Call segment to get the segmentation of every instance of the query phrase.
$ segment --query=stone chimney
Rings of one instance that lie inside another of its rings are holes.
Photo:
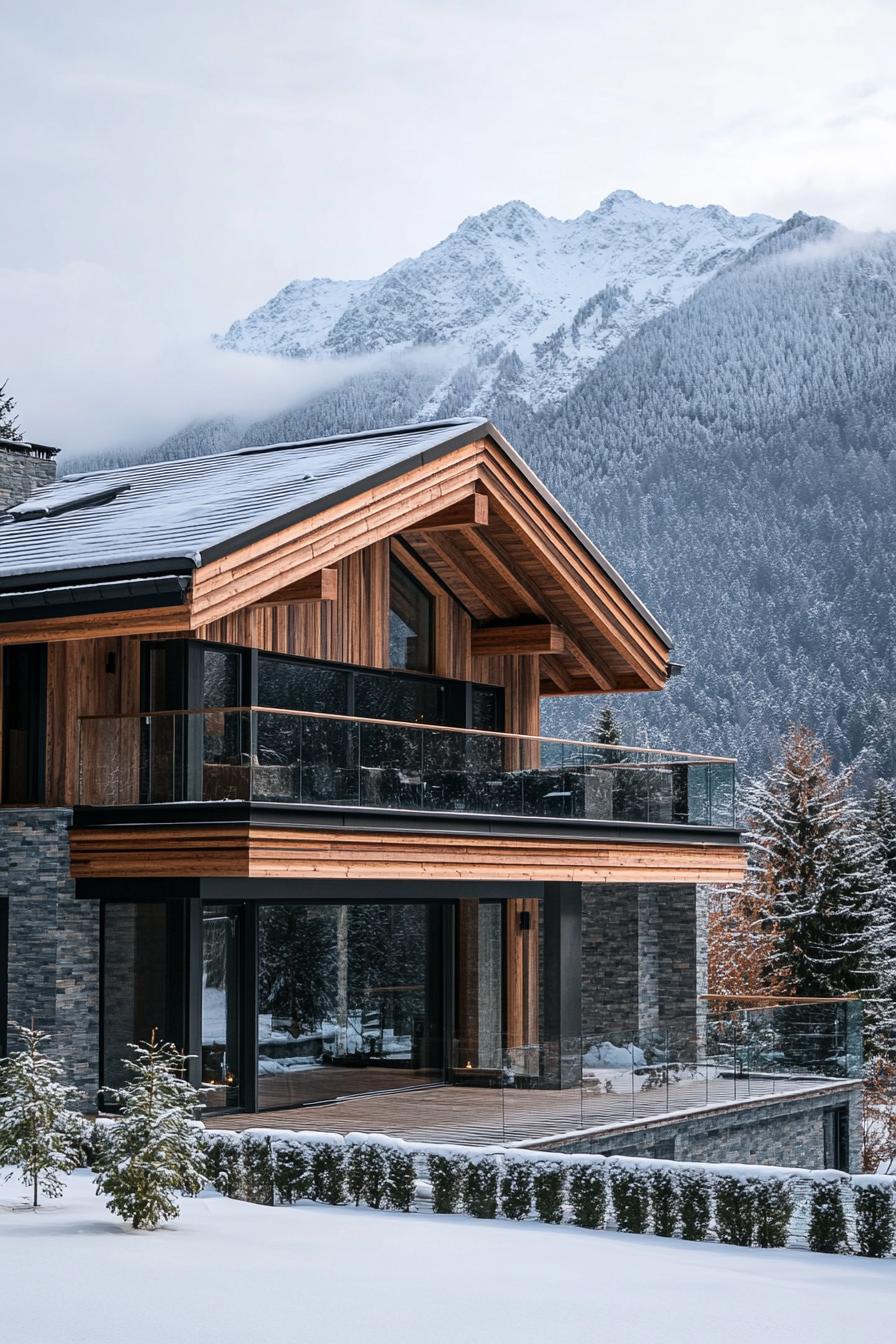
[[[0,439],[0,512],[26,500],[39,487],[52,483],[56,477],[56,467],[55,458],[59,450],[49,446],[19,441]]]

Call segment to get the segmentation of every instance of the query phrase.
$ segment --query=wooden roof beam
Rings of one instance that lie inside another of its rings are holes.
[[[560,694],[572,694],[575,690],[574,682],[559,659],[555,657],[543,657],[541,661],[542,671],[548,675]]]
[[[515,608],[507,602],[489,581],[489,576],[470,562],[448,537],[426,535],[422,539],[443,565],[458,575],[483,609],[497,619],[508,618],[519,614]]]
[[[548,622],[539,622],[530,624],[482,626],[473,629],[471,637],[471,651],[474,656],[536,655],[564,652],[564,634],[558,627]]]
[[[266,596],[261,600],[251,604],[251,609],[308,602],[336,601],[338,593],[338,570],[334,567],[326,567]]]
[[[416,523],[414,530],[424,532],[442,532],[470,528],[484,527],[488,525],[489,513],[489,505],[487,495],[476,492],[458,502],[447,507]]]
[[[566,633],[565,638],[565,650],[594,681],[598,689],[605,692],[615,690],[615,684],[608,673],[607,669],[587,654],[576,640]]]
[[[491,564],[502,580],[519,598],[536,612],[543,614],[559,625],[552,604],[543,597],[521,575],[499,543],[488,534],[469,534],[470,543],[486,562]],[[592,654],[587,654],[579,642],[565,632],[566,650],[594,680],[599,690],[608,691],[615,689],[615,679],[607,666]]]

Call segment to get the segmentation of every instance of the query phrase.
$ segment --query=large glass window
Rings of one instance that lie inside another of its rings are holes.
[[[204,1097],[205,1105],[212,1109],[239,1104],[239,1031],[240,1017],[239,984],[240,912],[236,906],[208,905],[203,908],[202,933],[202,1050],[201,1063],[202,1081],[209,1087]]]
[[[390,568],[389,652],[391,667],[425,672],[432,671],[433,599],[403,566],[393,559]]]
[[[9,804],[34,804],[43,802],[45,729],[46,668],[46,645],[10,646],[3,651],[2,776],[0,787],[3,802]]]
[[[504,908],[503,902],[464,897],[457,902],[455,1030],[454,1065],[456,1069],[496,1074],[501,1069],[503,1033],[503,930]]]
[[[266,707],[299,710],[315,713],[347,714],[349,710],[349,696],[350,674],[348,670],[275,656],[260,654],[258,661],[258,704]]]
[[[259,1107],[264,1108],[311,1102],[357,1092],[404,1086],[442,1076],[442,1010],[441,905],[360,902],[353,904],[298,903],[263,905],[259,912],[258,951]]]
[[[202,798],[208,800],[248,798],[249,726],[247,717],[232,708],[242,704],[242,654],[238,651],[205,648],[202,657],[203,708],[221,711],[202,715]]]
[[[103,1084],[114,1088],[121,1086],[127,1078],[122,1061],[129,1057],[129,1044],[148,1041],[154,1029],[161,1038],[183,1044],[179,1014],[183,968],[172,956],[173,930],[171,908],[163,900],[127,903],[105,903],[103,910]]]

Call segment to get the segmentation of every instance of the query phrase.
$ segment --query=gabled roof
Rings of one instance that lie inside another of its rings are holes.
[[[465,605],[477,626],[546,620],[552,627],[542,683],[546,693],[576,693],[596,689],[658,689],[669,674],[670,637],[488,419],[446,421],[67,476],[0,516],[0,643],[107,633],[196,633],[231,612],[264,605],[358,550],[385,538],[410,547]],[[438,539],[445,513],[481,494],[486,527],[467,526],[465,514],[450,517],[455,539]],[[109,613],[122,613],[110,628]]]

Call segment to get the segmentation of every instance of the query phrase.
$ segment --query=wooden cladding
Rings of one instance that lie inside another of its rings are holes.
[[[48,644],[45,801],[50,806],[71,805],[78,796],[78,769],[86,772],[85,783],[91,795],[95,794],[103,772],[113,765],[97,751],[79,751],[79,715],[135,715],[140,709],[139,640],[110,638],[59,642]],[[139,723],[134,719],[121,721],[120,732],[130,735],[127,744],[118,739],[115,768],[137,768]]]
[[[586,841],[561,837],[482,836],[422,833],[409,834],[253,827],[246,825],[211,825],[203,826],[125,826],[71,831],[71,872],[74,877],[181,877],[200,876],[465,880],[572,881],[627,883],[728,883],[742,881],[745,863],[744,851],[738,847],[706,844],[649,844]]]
[[[248,609],[235,612],[196,630],[200,638],[298,656],[376,667],[388,667],[389,545],[388,541],[368,546],[320,572],[322,595],[332,591],[334,596],[283,605],[268,601]]]
[[[292,582],[326,563],[330,566],[366,546],[416,526],[435,513],[460,503],[473,493],[485,443],[478,440],[342,502],[311,517],[200,567],[196,572],[192,593],[193,620],[207,622],[249,603],[258,603],[283,584],[285,576]]]
[[[0,623],[0,645],[77,640],[99,640],[135,634],[184,635],[191,633],[189,606],[184,605],[173,608],[166,607],[50,618],[35,620]]]

